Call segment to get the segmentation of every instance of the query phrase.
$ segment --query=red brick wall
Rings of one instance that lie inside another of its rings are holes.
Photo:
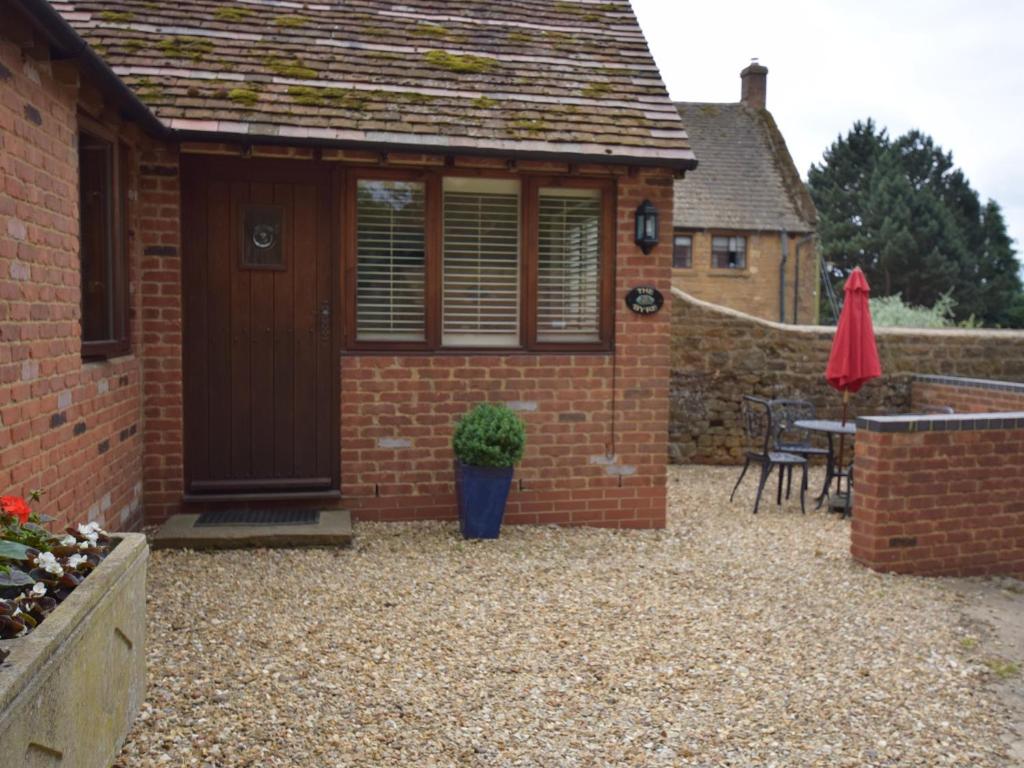
[[[851,538],[851,554],[856,560],[875,570],[927,575],[968,575],[1001,574],[1024,575],[1024,500],[1021,477],[1024,466],[1024,418],[1008,418],[1005,413],[972,418],[974,428],[939,431],[876,432],[865,428],[866,419],[858,422],[855,499]]]
[[[645,256],[632,241],[635,208],[648,198],[662,211],[672,210],[672,179],[664,170],[619,177],[618,243],[615,308],[615,354],[473,354],[411,355],[343,354],[341,360],[341,504],[363,519],[435,519],[455,516],[450,437],[455,418],[477,402],[487,400],[517,404],[528,426],[528,448],[514,487],[508,514],[511,522],[551,522],[643,527],[665,525],[666,434],[670,316],[670,226],[663,219],[662,244]],[[157,522],[182,509],[181,322],[177,158],[169,149],[143,154],[140,189],[146,433],[145,440],[145,502],[147,519]],[[666,307],[657,315],[642,317],[628,311],[621,297],[637,284],[656,284],[666,296]]]
[[[665,502],[670,305],[654,316],[641,317],[627,310],[621,297],[636,284],[656,284],[670,301],[670,230],[664,225],[659,246],[647,257],[632,242],[635,208],[647,197],[662,211],[672,210],[672,178],[662,173],[650,173],[619,180],[618,247],[616,282],[615,354],[503,355],[446,354],[433,356],[349,355],[342,358],[341,462],[343,503],[361,519],[418,519],[451,518],[456,515],[450,438],[455,419],[478,401],[504,402],[518,409],[527,425],[528,442],[525,457],[517,472],[505,519],[514,523],[567,523],[622,527],[663,527],[665,520]]]
[[[142,322],[143,369],[144,373],[143,404],[146,421],[144,440],[144,502],[147,520],[160,521],[180,510],[183,489],[183,415],[180,232],[180,186],[177,148],[149,144],[142,153],[140,168],[140,223]]]
[[[77,112],[79,85],[73,72],[64,69],[55,79],[49,61],[33,57],[48,47],[40,40],[28,53],[0,36],[0,493],[21,495],[38,488],[46,493],[36,509],[57,518],[57,526],[91,519],[113,529],[136,528],[141,516],[142,426],[139,359],[131,354],[106,362],[83,363],[80,354],[80,277],[78,253]],[[138,334],[137,246],[129,242],[134,339]],[[17,21],[9,16],[0,19],[0,32]],[[130,199],[129,216],[134,223],[137,209]],[[132,197],[138,182],[133,171],[130,187]]]
[[[1007,411],[1024,411],[1024,385],[966,379],[953,379],[937,380],[927,377],[918,376],[913,379],[911,399],[913,408],[919,408],[923,406],[949,406],[957,413],[981,413]]]

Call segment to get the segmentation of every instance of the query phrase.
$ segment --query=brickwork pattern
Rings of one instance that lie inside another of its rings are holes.
[[[744,234],[747,239],[747,270],[717,269],[711,267],[711,244],[713,233],[702,231],[689,233],[692,239],[692,267],[673,269],[673,284],[695,298],[735,309],[769,321],[779,321],[779,273],[782,251],[780,233],[735,232],[730,234]],[[800,248],[800,263],[798,276],[796,251],[799,237],[789,236],[785,294],[785,323],[794,324],[793,302],[794,282],[799,280],[797,323],[814,324],[818,319],[818,288],[819,284],[817,258],[812,244]]]
[[[669,271],[666,245],[660,245],[647,257],[632,242],[634,210],[645,197],[663,210],[671,209],[671,177],[652,173],[619,180],[618,230],[619,234],[616,282],[615,354],[530,355],[444,355],[428,356],[354,355],[342,359],[341,447],[342,497],[360,519],[426,519],[455,517],[451,436],[455,419],[478,401],[504,402],[519,410],[527,425],[528,443],[524,461],[517,470],[506,518],[511,523],[585,524],[618,527],[662,527],[665,521],[666,435],[670,303],[657,315],[642,317],[629,312],[621,298],[633,285],[652,284],[668,293]]]
[[[876,570],[925,575],[965,576],[999,574],[1024,576],[1024,499],[1021,495],[1021,470],[1024,466],[1024,428],[1002,428],[1000,418],[989,425],[963,431],[888,432],[858,431],[856,497],[851,533],[851,555],[859,562]]]
[[[48,48],[42,41],[25,51],[0,35],[0,494],[26,494],[34,488],[46,492],[36,509],[56,518],[57,527],[93,519],[111,529],[128,530],[141,521],[142,425],[139,360],[132,354],[106,362],[83,363],[80,352],[80,288],[77,161],[77,108],[79,85],[66,69],[56,78],[50,62],[35,56]],[[130,242],[130,276],[132,280],[132,335],[138,336],[137,252],[134,242]],[[137,174],[131,173],[130,198],[137,186]],[[129,199],[129,218],[134,222],[137,208]]]
[[[821,418],[837,418],[841,409],[841,398],[823,379],[834,329],[822,326],[783,326],[679,294],[675,298],[673,313],[669,438],[670,459],[677,463],[741,464],[744,442],[738,406],[744,394],[808,399],[815,403]],[[876,332],[884,376],[864,387],[852,400],[852,414],[907,413],[911,408],[911,380],[913,374],[937,374],[1024,382],[1024,331],[894,329],[881,327]]]
[[[915,409],[924,406],[939,407],[948,406],[958,413],[983,413],[1017,411],[1024,411],[1024,385],[1006,385],[1006,387],[975,385],[967,381],[956,383],[949,381],[937,381],[915,376],[912,382],[912,404]]]

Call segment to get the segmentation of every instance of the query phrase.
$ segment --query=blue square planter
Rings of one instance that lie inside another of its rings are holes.
[[[455,464],[456,484],[461,534],[468,539],[491,539],[498,538],[513,475],[514,467],[493,468],[468,465],[456,460]]]

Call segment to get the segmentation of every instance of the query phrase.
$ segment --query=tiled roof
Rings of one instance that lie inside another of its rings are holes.
[[[181,131],[389,145],[567,155],[684,166],[694,163],[685,134],[627,0],[440,0],[296,2],[291,0],[50,0],[52,5],[168,127]]]
[[[770,112],[736,103],[716,104],[686,102],[676,104],[693,149],[700,161],[700,166],[676,182],[674,221],[675,227],[712,228],[746,230],[786,230],[790,232],[811,232],[815,229],[816,211]]]

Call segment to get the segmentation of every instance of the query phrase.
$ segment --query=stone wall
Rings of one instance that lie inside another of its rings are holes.
[[[742,461],[744,441],[739,418],[739,404],[743,394],[809,399],[816,404],[821,417],[838,417],[842,399],[823,379],[834,329],[822,326],[790,326],[761,320],[740,312],[713,305],[674,289],[670,398],[669,455],[673,463],[735,464]],[[906,412],[911,406],[911,375],[918,373],[1024,382],[1024,331],[897,329],[883,328],[876,331],[884,377],[865,386],[851,401],[851,414],[860,415]]]

